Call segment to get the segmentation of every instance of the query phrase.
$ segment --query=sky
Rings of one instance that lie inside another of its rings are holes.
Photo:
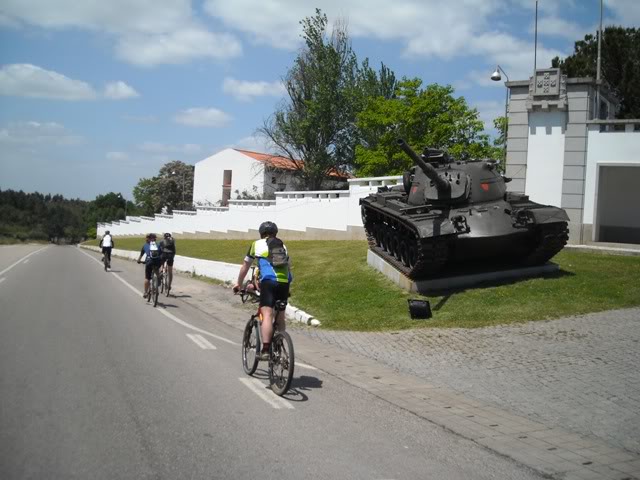
[[[265,152],[268,148],[255,132],[284,100],[282,81],[302,45],[300,20],[320,9],[333,21],[346,22],[354,50],[361,62],[367,56],[372,66],[388,65],[398,77],[420,77],[424,83],[449,84],[476,109],[490,134],[493,119],[504,114],[505,84],[489,80],[498,63],[511,80],[527,80],[533,70],[535,1],[531,0],[154,0],[0,0],[0,189],[39,191],[89,200],[113,190],[132,200],[132,189],[141,177],[153,177],[164,163],[174,159],[193,164],[225,148],[233,147]],[[552,57],[571,55],[575,41],[596,30],[599,19],[599,0],[539,0],[537,67],[548,67]],[[604,0],[604,24],[640,27],[640,0]]]

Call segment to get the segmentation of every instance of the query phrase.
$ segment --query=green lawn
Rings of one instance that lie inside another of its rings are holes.
[[[407,298],[418,298],[400,289],[366,264],[367,245],[362,241],[286,241],[293,263],[294,283],[292,287],[292,303],[320,319],[324,328],[346,330],[370,331],[424,327],[475,327],[547,319],[640,305],[640,257],[631,257],[563,251],[552,260],[561,266],[560,274],[545,278],[538,278],[495,287],[475,288],[442,296],[428,296],[434,315],[430,321],[414,321],[409,318]],[[177,247],[181,255],[240,264],[251,242],[243,240],[202,240],[176,239]],[[117,248],[139,250],[143,242],[142,238],[116,239]]]

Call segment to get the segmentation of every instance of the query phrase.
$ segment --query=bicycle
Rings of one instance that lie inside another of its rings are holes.
[[[279,396],[285,395],[290,387],[294,372],[295,360],[293,343],[289,334],[285,331],[275,330],[269,350],[268,370],[270,385],[273,392]],[[242,343],[242,357],[243,369],[247,375],[253,376],[260,360],[259,356],[262,346],[260,327],[262,320],[261,306],[257,312],[251,316],[244,329]],[[277,301],[274,313],[286,309],[286,301]]]

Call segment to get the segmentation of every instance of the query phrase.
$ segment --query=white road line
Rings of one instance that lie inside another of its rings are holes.
[[[214,338],[232,345],[237,346],[241,344],[230,340],[194,326],[180,319],[174,315],[163,309],[157,309],[157,311],[173,321],[185,327],[202,334],[210,336]],[[120,281],[139,296],[142,296],[142,291],[138,290],[128,282],[115,273],[111,274]],[[100,265],[103,264],[91,255],[79,249],[79,251]]]
[[[295,367],[300,367],[312,370],[318,370],[317,368],[310,365],[305,364],[297,361],[295,361]]]
[[[240,377],[239,380],[262,399],[275,409],[279,409],[283,408],[288,409],[295,409],[292,404],[281,397],[275,395],[271,390],[267,390],[264,384],[258,380],[252,378]]]
[[[29,259],[26,259],[23,263],[23,264],[27,264],[29,261]]]
[[[182,320],[165,310],[160,309],[162,310],[158,310],[160,313],[166,316],[175,322],[188,328],[192,330],[212,337],[232,345],[238,346],[240,344],[220,336],[214,334],[207,331],[194,326]]]
[[[1,276],[10,270],[17,265],[24,261],[29,257],[49,247],[44,247],[40,249],[27,255],[8,267],[1,271],[0,272],[0,276]]]
[[[206,339],[200,335],[194,334],[186,334],[186,336],[199,346],[201,348],[205,350],[214,350],[217,348],[212,344]]]

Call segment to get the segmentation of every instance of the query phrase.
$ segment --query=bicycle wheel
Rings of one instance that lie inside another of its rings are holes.
[[[258,322],[252,317],[247,323],[243,332],[242,349],[242,358],[243,368],[246,374],[253,375],[257,367],[259,360],[258,353],[259,355],[260,341]]]
[[[106,254],[103,257],[104,268],[105,272],[107,271],[109,263],[108,264],[108,260]]]
[[[154,272],[152,279],[152,285],[153,303],[154,307],[156,307],[158,302],[159,290],[158,281],[158,277],[157,273]]]
[[[161,273],[160,275],[159,282],[159,290],[161,294],[164,292],[165,282],[164,280],[165,274]]]
[[[287,332],[275,332],[270,349],[269,372],[269,376],[271,387],[274,393],[280,396],[284,395],[288,391],[290,387],[294,372],[294,351],[292,339]]]

